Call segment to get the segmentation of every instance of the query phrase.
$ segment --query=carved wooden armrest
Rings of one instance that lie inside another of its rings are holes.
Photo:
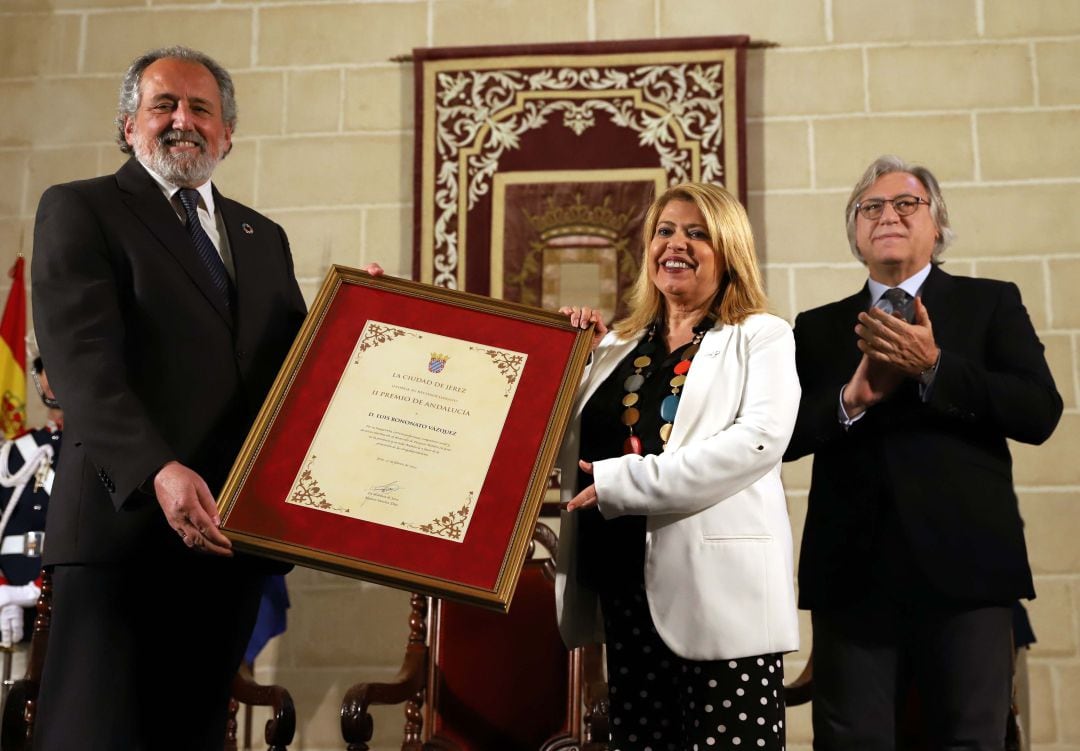
[[[366,749],[373,732],[373,721],[368,709],[370,705],[395,705],[414,699],[424,686],[427,657],[427,646],[421,643],[409,643],[401,667],[396,676],[390,682],[376,682],[358,683],[349,688],[342,703],[341,714],[341,728],[343,737],[351,748]]]
[[[277,685],[264,685],[256,683],[248,666],[243,664],[233,680],[231,689],[233,697],[240,702],[254,706],[266,706],[271,708],[272,716],[267,722],[265,728],[265,739],[270,751],[284,751],[294,738],[296,723],[296,715],[292,697],[284,687]]]
[[[582,647],[582,670],[585,734],[583,751],[603,751],[607,749],[606,739],[609,735],[609,707],[608,686],[604,674],[602,645],[597,643]]]
[[[0,746],[6,751],[28,751],[32,748],[34,722],[36,717],[37,699],[44,663],[51,623],[52,599],[52,570],[44,570],[42,578],[41,592],[37,603],[26,677],[16,680],[9,691],[0,722]]]
[[[27,700],[37,695],[37,685],[28,678],[23,678],[14,681],[8,693],[3,709],[3,714],[0,720],[0,747],[7,751],[29,751],[31,742],[30,727],[26,718]]]

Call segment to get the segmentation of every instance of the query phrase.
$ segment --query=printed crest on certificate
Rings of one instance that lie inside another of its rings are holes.
[[[460,543],[466,537],[472,515],[529,355],[369,319],[362,330],[287,497],[287,502]],[[431,485],[431,478],[440,479],[435,493]]]

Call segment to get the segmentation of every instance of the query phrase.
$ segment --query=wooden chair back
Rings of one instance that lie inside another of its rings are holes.
[[[552,559],[527,559],[508,614],[502,614],[454,602],[414,595],[409,644],[401,671],[392,683],[363,683],[351,687],[342,706],[342,729],[349,751],[368,751],[373,728],[368,708],[374,704],[406,703],[403,751],[443,749],[461,751],[553,751],[557,749],[605,749],[607,744],[592,740],[601,724],[606,738],[606,689],[593,683],[602,682],[598,651],[567,650],[557,630],[554,601],[554,560],[558,540],[550,528],[540,522],[533,538],[551,552]]]

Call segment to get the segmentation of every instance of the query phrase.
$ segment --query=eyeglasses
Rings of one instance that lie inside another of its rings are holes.
[[[931,205],[928,200],[911,195],[904,194],[891,199],[870,199],[856,203],[855,208],[864,219],[875,220],[881,217],[885,204],[891,204],[897,215],[902,216],[909,216],[916,212],[920,205]]]

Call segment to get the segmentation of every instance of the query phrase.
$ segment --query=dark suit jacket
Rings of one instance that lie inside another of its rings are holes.
[[[942,356],[927,402],[920,399],[917,381],[910,380],[846,431],[838,420],[839,391],[855,371],[861,357],[854,332],[858,313],[869,308],[869,287],[848,298],[798,315],[795,327],[797,370],[804,389],[796,426],[785,461],[814,453],[813,472],[799,565],[800,608],[815,608],[852,602],[875,584],[874,562],[889,518],[897,520],[913,561],[938,595],[956,601],[1004,603],[1034,596],[1006,439],[1037,444],[1047,439],[1058,422],[1063,406],[1034,330],[1014,283],[952,276],[934,266],[921,291]]]
[[[269,219],[215,192],[215,204],[222,215],[235,267],[236,296],[232,315],[224,308],[185,228],[155,182],[139,163],[131,159],[115,175],[55,186],[44,192],[37,214],[32,272],[33,306],[37,336],[52,386],[65,411],[65,458],[57,475],[49,512],[45,564],[111,562],[181,553],[185,550],[154,498],[138,489],[162,464],[175,459],[197,471],[216,495],[306,313],[284,231]]]

